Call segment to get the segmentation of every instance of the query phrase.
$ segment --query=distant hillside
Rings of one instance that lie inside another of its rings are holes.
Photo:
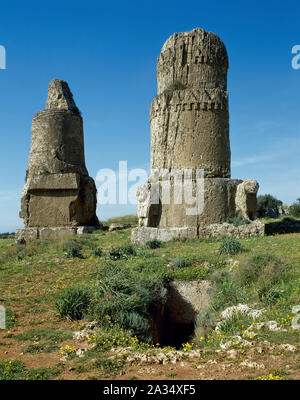
[[[111,218],[106,221],[102,221],[103,224],[105,225],[109,225],[113,223],[118,223],[135,225],[138,223],[138,219],[137,215],[125,215],[127,216],[122,216]]]

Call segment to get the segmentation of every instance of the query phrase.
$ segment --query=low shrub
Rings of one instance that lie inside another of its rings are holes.
[[[82,248],[81,244],[77,241],[73,239],[68,239],[63,245],[63,249],[66,253],[66,257],[69,258],[83,258],[82,254],[81,252]]]
[[[14,312],[9,309],[6,309],[6,328],[9,329],[17,324],[17,316]]]
[[[0,233],[0,239],[10,239],[8,238],[13,239],[15,237],[15,233],[12,233],[6,232],[4,233]]]
[[[35,369],[29,370],[26,374],[26,380],[48,380],[52,379],[60,374],[61,370],[61,368],[56,367],[52,368],[40,367]]]
[[[113,263],[107,263],[99,272],[99,278],[96,284],[96,289],[93,302],[93,315],[98,319],[100,324],[105,325],[109,320],[109,326],[116,325],[123,329],[129,330],[143,340],[148,341],[152,340],[149,321],[151,313],[166,300],[167,291],[166,286],[167,278],[164,274],[144,272],[143,270],[137,271],[123,264]]]
[[[98,247],[93,251],[93,255],[96,257],[101,257],[103,254],[102,249]]]
[[[275,304],[284,293],[285,280],[287,279],[287,267],[278,256],[268,254],[259,254],[245,257],[236,268],[230,271],[226,270],[217,270],[211,275],[211,279],[216,289],[213,296],[212,309],[218,311],[223,310],[228,307],[241,303],[245,304],[261,302],[266,307]]]
[[[189,264],[189,263],[185,258],[181,257],[177,257],[175,258],[174,258],[171,262],[174,268],[175,269],[184,268],[188,266]]]
[[[242,251],[242,245],[239,239],[234,237],[226,236],[222,238],[222,242],[220,247],[219,249],[219,253],[222,254],[233,255],[237,254]]]
[[[26,256],[26,249],[23,249],[19,251],[16,256],[16,261],[22,261]]]
[[[149,319],[135,311],[130,312],[129,310],[127,311],[120,311],[118,318],[118,322],[119,324],[123,329],[130,330],[135,331],[133,332],[140,334],[138,333],[146,332],[149,328]]]
[[[145,244],[146,247],[150,249],[154,249],[162,247],[162,242],[156,239],[152,239],[152,240],[147,241]]]
[[[93,235],[91,234],[86,234],[78,236],[74,241],[79,245],[82,250],[89,250],[94,251],[98,246],[98,236],[96,236],[100,234],[98,231],[94,231],[98,233]]]
[[[222,310],[229,306],[236,305],[240,303],[245,303],[247,296],[247,292],[246,287],[238,285],[233,272],[222,270],[216,270],[211,276],[211,280],[215,286],[216,290],[213,297],[212,308],[217,311]]]
[[[42,352],[49,353],[59,350],[59,348],[58,346],[51,343],[42,343],[44,344],[28,345],[26,346],[23,351],[25,353],[35,354],[42,353]]]
[[[220,331],[222,334],[229,335],[240,335],[245,326],[250,326],[254,319],[250,317],[250,316],[240,312],[237,312],[232,314],[232,316],[223,320],[219,326]]]
[[[112,260],[126,259],[130,256],[136,256],[136,251],[133,245],[129,244],[126,245],[112,248],[109,252],[109,258]]]
[[[286,270],[286,265],[278,256],[270,254],[256,254],[258,255],[253,255],[243,260],[242,261],[236,273],[237,273],[238,282],[242,285],[248,285],[259,282],[263,281],[268,284],[272,284],[276,283],[282,279],[284,274]]]
[[[282,201],[281,201],[277,199],[273,196],[269,194],[264,194],[266,195],[262,195],[258,196],[257,201],[257,216],[260,218],[268,217],[272,217],[276,215],[277,214],[278,216],[278,210],[281,205],[282,207]]]
[[[17,360],[4,360],[0,361],[0,380],[15,380],[22,379],[24,375],[25,372],[24,365],[21,361]]]
[[[232,224],[237,227],[243,225],[248,224],[251,222],[243,216],[243,215],[238,212],[233,216],[235,217],[229,218],[228,223]]]
[[[68,258],[83,258],[81,251],[81,250],[75,247],[74,247],[72,248],[71,248],[67,251],[66,256]]]
[[[90,303],[90,291],[84,288],[78,287],[71,287],[62,291],[58,297],[55,304],[57,309],[59,313],[62,317],[69,317],[75,320],[82,319],[84,315],[87,311]]]
[[[300,198],[296,200],[298,201],[294,203],[289,207],[288,212],[291,215],[297,218],[299,218],[300,216]]]
[[[270,254],[257,254],[259,255],[254,255],[243,260],[236,272],[236,277],[240,286],[253,286],[257,292],[260,300],[264,301],[266,305],[273,304],[281,294],[281,284],[284,280],[287,269],[286,264],[277,256]]]

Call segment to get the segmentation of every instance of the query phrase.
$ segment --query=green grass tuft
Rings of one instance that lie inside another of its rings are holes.
[[[146,247],[150,249],[156,249],[162,247],[162,242],[156,239],[152,239],[152,240],[147,241],[145,244]]]
[[[184,268],[190,265],[190,264],[185,258],[181,257],[178,257],[174,258],[171,262],[174,268],[175,269]]]
[[[242,245],[239,239],[238,239],[234,237],[227,236],[223,237],[221,245],[219,249],[220,254],[234,255],[237,254],[242,251]]]
[[[62,317],[68,317],[75,320],[82,319],[85,313],[87,312],[90,301],[90,291],[84,288],[80,287],[71,287],[62,291],[59,295],[57,299],[55,304],[57,309],[59,313]]]
[[[232,224],[237,227],[242,225],[249,224],[250,222],[249,220],[244,217],[243,216],[243,215],[238,212],[234,215],[234,217],[228,219],[228,223]]]

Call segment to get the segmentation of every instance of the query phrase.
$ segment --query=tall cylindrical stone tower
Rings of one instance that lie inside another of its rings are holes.
[[[174,34],[165,42],[157,63],[157,77],[158,95],[152,102],[150,113],[151,133],[151,168],[159,169],[190,168],[201,168],[212,177],[230,177],[230,159],[229,126],[227,80],[228,59],[225,46],[218,36],[202,29],[196,29],[189,32]]]
[[[88,175],[85,164],[83,129],[83,122],[79,111],[74,101],[67,82],[55,79],[50,82],[48,93],[48,97],[45,110],[40,111],[33,117],[31,132],[31,146],[28,167],[28,177],[47,174],[68,173],[78,173],[82,175]]]

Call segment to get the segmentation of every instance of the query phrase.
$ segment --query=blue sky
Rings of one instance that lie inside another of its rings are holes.
[[[156,59],[165,40],[175,32],[186,31],[199,27],[217,33],[226,45],[229,56],[228,84],[230,107],[230,130],[232,161],[232,177],[257,179],[260,184],[260,194],[270,193],[289,204],[300,196],[300,95],[300,71],[291,68],[292,47],[300,43],[300,4],[296,1],[192,1],[133,1],[127,2],[81,1],[45,2],[37,1],[2,2],[0,18],[0,45],[5,46],[7,54],[7,70],[0,70],[0,130],[1,136],[0,159],[1,182],[0,191],[0,232],[22,227],[22,221],[18,218],[20,194],[24,181],[30,146],[30,128],[33,115],[45,107],[48,85],[51,79],[58,78],[68,81],[84,120],[86,162],[90,175],[95,178],[98,170],[102,168],[117,169],[119,160],[128,160],[128,168],[145,168],[150,162],[150,142],[149,109],[152,98],[156,96]],[[107,205],[97,208],[99,219],[135,212],[135,206]]]

